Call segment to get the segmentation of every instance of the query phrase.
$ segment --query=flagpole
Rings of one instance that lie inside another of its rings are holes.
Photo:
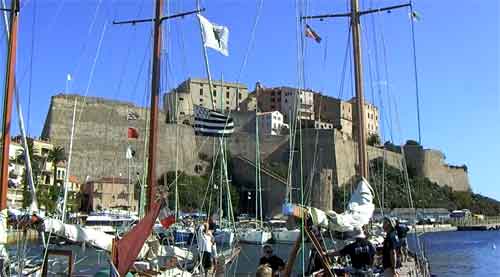
[[[206,71],[209,84],[211,106],[214,111],[216,109],[215,104],[213,100],[213,88],[211,75],[209,66],[207,49],[205,45],[206,41],[205,42],[205,38],[203,35],[203,29],[201,21],[201,20],[198,16],[198,20],[200,28],[200,33],[202,41],[204,58],[205,66]],[[200,0],[197,0],[197,8],[199,11],[201,6],[200,4]]]
[[[61,219],[64,224],[66,215],[65,214],[66,212],[68,188],[67,185],[70,172],[71,159],[72,155],[73,142],[74,138],[75,125],[76,113],[77,101],[78,97],[76,95],[75,97],[73,111],[72,125],[70,139],[69,152],[66,170],[66,174],[65,174],[63,186],[64,190],[63,202],[63,206]],[[56,176],[53,177],[54,181],[54,186],[57,185],[56,180]]]

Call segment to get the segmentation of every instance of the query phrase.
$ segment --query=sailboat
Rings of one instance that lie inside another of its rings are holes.
[[[263,225],[262,202],[262,189],[260,167],[259,127],[259,120],[258,105],[255,111],[255,129],[256,127],[255,136],[256,141],[255,143],[256,147],[255,158],[256,156],[255,169],[255,219],[254,226],[248,227],[240,231],[240,241],[247,243],[256,244],[264,244],[272,239],[272,234],[269,230],[265,229]],[[260,88],[258,87],[256,92],[258,97],[259,90]]]
[[[360,11],[358,0],[350,0],[351,9],[349,13],[312,16],[300,16],[301,25],[305,20],[316,19],[322,19],[332,17],[348,17],[350,21],[350,31],[352,35],[354,66],[355,102],[358,122],[356,127],[357,149],[357,185],[344,212],[339,214],[334,211],[324,211],[310,206],[289,204],[283,208],[289,216],[293,216],[302,221],[301,235],[296,241],[290,252],[284,271],[283,276],[292,276],[293,267],[296,262],[297,254],[307,241],[311,243],[311,249],[315,250],[321,262],[321,270],[309,272],[310,276],[335,276],[334,268],[339,266],[326,255],[324,243],[320,241],[316,231],[327,230],[331,232],[341,232],[347,240],[352,232],[363,232],[363,227],[370,223],[375,207],[373,203],[374,193],[372,188],[367,180],[369,175],[365,123],[365,105],[363,89],[361,42],[361,24],[360,19],[362,15],[394,10],[399,8],[408,7],[412,8],[412,3],[362,11]],[[404,264],[402,270],[406,274],[416,274],[416,276],[431,276],[424,256],[423,259],[410,264]],[[318,36],[306,23],[306,35],[318,41]]]

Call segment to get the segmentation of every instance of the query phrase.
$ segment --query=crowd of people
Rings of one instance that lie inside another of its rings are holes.
[[[335,257],[349,257],[351,265],[337,274],[348,274],[353,277],[366,277],[373,276],[373,270],[376,254],[381,255],[381,263],[384,277],[394,277],[399,276],[398,270],[407,259],[408,251],[407,235],[409,228],[405,225],[400,223],[394,219],[386,216],[383,221],[383,228],[386,234],[383,245],[380,249],[376,249],[371,242],[367,239],[364,231],[360,230],[353,235],[354,241],[338,251],[328,251],[320,250],[322,253],[313,248],[310,254],[308,274],[323,269],[322,256]],[[263,255],[260,260],[256,275],[258,277],[262,277],[279,276],[285,266],[285,262],[273,253],[273,249],[271,245],[265,245],[263,248]],[[319,230],[313,228],[313,235],[317,238],[321,246],[323,244]]]

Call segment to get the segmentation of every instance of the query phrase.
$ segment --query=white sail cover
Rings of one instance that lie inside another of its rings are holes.
[[[92,229],[72,224],[65,224],[61,221],[56,219],[45,218],[44,221],[44,225],[45,231],[67,239],[74,242],[85,242],[95,247],[111,252],[112,247],[112,243],[114,236]]]
[[[358,184],[356,189],[353,193],[346,209],[343,213],[339,214],[333,211],[325,212],[315,208],[310,208],[309,211],[314,224],[332,230],[330,231],[347,232],[359,230],[368,223],[373,214],[375,208],[373,202],[373,190],[368,182],[363,178]]]

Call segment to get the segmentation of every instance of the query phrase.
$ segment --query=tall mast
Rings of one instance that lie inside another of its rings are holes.
[[[359,5],[358,0],[351,0],[351,21],[354,63],[355,83],[356,104],[357,120],[358,120],[357,125],[358,153],[359,176],[366,178],[368,178],[368,169],[366,147],[365,113],[363,88],[361,42],[360,33],[360,22]]]
[[[397,9],[411,6],[411,3],[390,6],[360,11],[358,0],[351,0],[351,11],[347,13],[330,14],[307,16],[301,17],[301,20],[313,19],[340,18],[349,17],[351,21],[351,25],[353,41],[353,49],[355,77],[356,108],[357,122],[358,162],[359,166],[358,171],[358,175],[367,179],[368,177],[368,161],[366,149],[365,113],[364,104],[362,69],[361,40],[360,37],[360,17],[364,15]],[[301,245],[301,238],[298,238],[291,250],[287,263],[285,267],[283,276],[291,276],[292,268],[296,259],[296,255]],[[328,258],[322,255],[321,255],[323,260]]]
[[[158,135],[157,137],[158,119],[158,106],[160,90],[160,73],[161,46],[162,40],[161,27],[163,0],[156,0],[154,24],[154,40],[153,57],[152,74],[151,97],[149,139],[148,147],[149,151],[147,179],[147,185],[148,189],[147,192],[148,202],[147,211],[151,208],[154,203],[156,195],[156,152]]]
[[[17,41],[18,19],[19,0],[13,0],[11,5],[10,14],[10,22],[8,50],[7,64],[5,82],[5,93],[3,107],[2,138],[2,156],[0,194],[0,210],[7,209],[8,172],[9,153],[10,143],[10,135],[12,104],[15,82],[15,69],[16,55]]]

